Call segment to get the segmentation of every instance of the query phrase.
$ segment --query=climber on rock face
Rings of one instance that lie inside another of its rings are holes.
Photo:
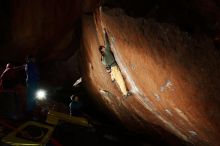
[[[101,46],[100,45],[99,50],[101,54],[101,60],[102,62],[105,66],[108,73],[110,73],[111,77],[111,80],[116,82],[120,89],[123,94],[124,97],[131,95],[128,91],[126,87],[125,82],[122,76],[121,72],[119,68],[112,52],[111,49],[109,39],[106,31],[104,28],[104,36],[105,46]]]

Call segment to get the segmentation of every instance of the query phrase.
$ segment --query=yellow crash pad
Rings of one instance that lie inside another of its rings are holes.
[[[44,146],[48,141],[54,129],[53,127],[40,123],[33,121],[28,121],[6,136],[2,138],[2,142],[9,145],[18,146]]]

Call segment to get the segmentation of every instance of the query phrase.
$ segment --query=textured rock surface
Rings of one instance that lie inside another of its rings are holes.
[[[71,83],[80,76],[80,66],[84,68],[85,80],[94,100],[105,111],[109,112],[128,128],[135,131],[152,133],[152,135],[159,135],[168,141],[174,141],[172,145],[179,145],[179,141],[173,134],[184,140],[197,145],[220,145],[218,140],[220,131],[220,110],[219,106],[220,70],[219,48],[220,44],[220,4],[219,0],[195,0],[189,1],[177,0],[148,0],[146,5],[146,0],[107,0],[103,1],[111,8],[105,10],[101,18],[98,12],[91,16],[99,0],[32,0],[0,0],[0,50],[0,63],[13,62],[20,64],[24,62],[24,57],[28,54],[35,54],[41,66],[42,80],[49,82],[51,86],[61,86],[66,83]],[[113,52],[125,78],[126,84],[134,94],[127,99],[122,99],[121,93],[115,84],[111,82],[109,74],[105,70],[100,61],[100,55],[98,51],[98,45],[103,45],[102,32],[100,24],[101,19],[109,34]],[[81,16],[84,11],[89,15],[83,17],[83,28],[81,33]],[[110,93],[101,95],[100,89],[106,90]],[[82,55],[76,53],[83,48]],[[119,7],[125,10],[125,14],[122,10],[113,8]],[[82,41],[84,46],[79,48]],[[84,62],[79,61],[80,57]]]
[[[87,65],[85,73],[87,77],[88,85],[92,92],[96,97],[96,101],[104,105],[127,127],[144,131],[150,128],[148,123],[162,127],[184,140],[197,145],[219,145],[218,139],[220,128],[218,122],[220,119],[219,97],[220,83],[219,79],[220,69],[219,53],[209,38],[195,34],[189,34],[179,30],[179,28],[173,25],[155,22],[154,20],[136,19],[126,16],[121,10],[113,9],[107,10],[100,17],[100,13],[96,13],[93,19],[88,16],[84,16],[83,27],[83,38],[85,50],[84,54],[86,59],[85,63]],[[100,27],[101,20],[108,31],[110,38],[112,50],[123,74],[125,78],[127,85],[134,94],[127,99],[123,99],[120,92],[115,85],[111,82],[110,77],[106,72],[100,60],[100,55],[97,47],[103,43],[101,25]],[[101,95],[100,89],[109,91],[109,94]],[[157,130],[152,125],[151,128]],[[95,27],[92,23],[96,23]]]

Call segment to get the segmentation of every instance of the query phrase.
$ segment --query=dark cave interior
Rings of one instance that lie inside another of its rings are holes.
[[[4,71],[6,64],[10,62],[16,66],[23,65],[27,55],[33,54],[36,58],[40,73],[40,87],[48,90],[48,104],[56,103],[60,111],[68,113],[69,97],[75,93],[73,84],[79,77],[83,77],[82,99],[86,106],[85,112],[102,123],[106,123],[106,127],[98,127],[96,131],[61,122],[54,133],[54,137],[62,141],[64,145],[74,145],[73,141],[67,140],[75,138],[77,145],[86,145],[90,143],[108,145],[170,145],[188,145],[215,146],[219,145],[218,139],[220,127],[218,123],[220,119],[219,97],[220,85],[219,78],[220,68],[220,0],[166,0],[135,0],[63,0],[34,1],[28,0],[0,0],[0,74]],[[102,44],[102,24],[107,28],[114,48],[113,52],[129,88],[133,89],[133,98],[126,100],[120,99],[120,94],[115,85],[111,83],[107,73],[100,64],[100,56],[96,48]],[[26,93],[25,70],[17,71],[16,82],[20,84],[15,89],[18,95],[25,99]],[[100,94],[100,89],[106,89],[115,98],[105,97]],[[1,93],[2,102],[9,96]],[[99,12],[101,5],[103,13]],[[1,110],[1,118],[7,118],[3,116]],[[82,131],[77,133],[73,130]]]

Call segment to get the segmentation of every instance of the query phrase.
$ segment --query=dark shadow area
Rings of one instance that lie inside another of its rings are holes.
[[[72,145],[82,146],[91,145],[107,145],[105,146],[125,145],[134,146],[132,145],[141,146],[145,146],[143,145],[152,146],[162,146],[160,145],[167,146],[192,146],[192,144],[185,142],[181,140],[175,136],[162,129],[157,129],[162,133],[158,134],[157,134],[153,131],[149,130],[149,133],[140,133],[128,131],[122,128],[120,127],[122,126],[111,125],[108,123],[99,123],[99,125],[96,125],[92,128],[87,128],[71,124],[66,123],[61,121],[56,128],[53,134],[53,138],[57,139],[61,144],[65,146]],[[173,140],[172,141],[168,141],[167,136],[168,137]]]
[[[3,47],[11,38],[10,39],[11,35],[11,19],[10,21],[11,14],[11,10],[10,6],[11,2],[9,1],[5,1],[1,0],[0,3],[0,21],[1,19],[0,26],[0,46]]]

